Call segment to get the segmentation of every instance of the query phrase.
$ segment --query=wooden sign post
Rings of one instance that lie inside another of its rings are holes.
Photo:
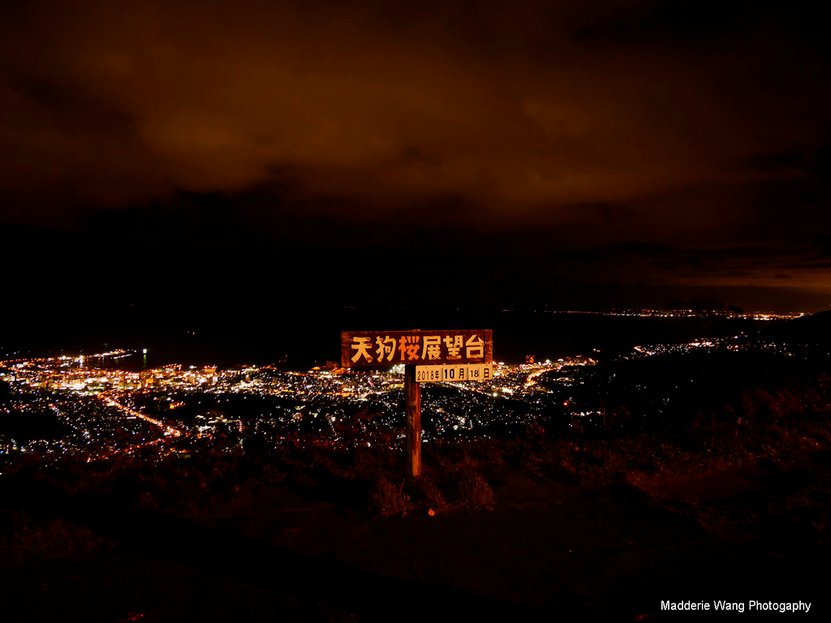
[[[360,370],[385,369],[397,364],[405,364],[404,380],[407,448],[409,454],[412,477],[417,478],[422,474],[421,451],[421,407],[420,382],[488,381],[492,376],[493,344],[491,330],[412,330],[408,331],[346,331],[341,333],[341,362],[344,367]]]
[[[405,366],[406,433],[407,443],[411,466],[411,476],[417,478],[421,476],[422,469],[421,462],[421,405],[420,384],[416,379],[416,365],[409,364]]]

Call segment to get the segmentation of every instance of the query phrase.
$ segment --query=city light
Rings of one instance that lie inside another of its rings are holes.
[[[403,383],[401,365],[387,370],[361,371],[315,367],[307,371],[281,370],[272,365],[247,365],[228,367],[170,364],[140,371],[128,370],[120,362],[148,350],[135,351],[120,349],[87,355],[22,358],[0,361],[0,375],[13,391],[9,408],[21,413],[49,411],[71,432],[56,438],[23,440],[0,438],[0,451],[7,461],[19,453],[39,453],[55,459],[65,455],[81,455],[93,460],[153,447],[160,455],[189,449],[196,444],[232,449],[252,438],[268,446],[309,437],[340,445],[395,445],[403,436]],[[482,435],[495,428],[507,431],[556,414],[577,421],[602,416],[603,407],[595,391],[598,354],[551,358],[527,356],[524,363],[495,363],[493,379],[483,382],[435,383],[424,387],[424,441],[445,436]],[[787,347],[776,342],[749,341],[739,335],[723,338],[700,338],[677,344],[640,344],[617,356],[622,361],[678,353],[709,351],[767,350],[788,354]]]

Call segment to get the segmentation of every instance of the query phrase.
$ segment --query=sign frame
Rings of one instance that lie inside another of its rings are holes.
[[[359,331],[341,331],[341,366],[358,370],[385,369],[397,365],[483,364],[493,362],[493,344],[492,329],[443,330],[418,330]]]

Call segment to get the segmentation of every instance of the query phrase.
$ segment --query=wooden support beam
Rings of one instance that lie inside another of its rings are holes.
[[[422,472],[421,455],[421,408],[420,383],[416,381],[416,366],[408,363],[405,367],[405,391],[407,428],[406,432],[408,451],[410,458],[412,477],[416,478],[420,477]]]

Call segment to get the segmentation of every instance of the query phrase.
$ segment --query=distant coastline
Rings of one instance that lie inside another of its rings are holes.
[[[40,325],[36,318],[22,319],[17,326],[7,326],[0,336],[0,353],[3,357],[56,355],[79,352],[98,352],[114,347],[149,348],[151,366],[169,363],[236,365],[243,363],[278,364],[290,369],[304,369],[338,359],[339,333],[343,330],[368,329],[488,327],[494,330],[494,358],[518,364],[530,356],[540,359],[630,348],[637,343],[675,343],[698,338],[758,332],[761,328],[803,317],[802,313],[741,312],[726,310],[674,310],[652,309],[565,310],[510,308],[473,310],[455,309],[438,311],[369,309],[342,307],[334,311],[324,308],[313,311],[275,308],[250,309],[219,306],[184,315],[139,309],[130,314],[97,316],[91,314]]]

